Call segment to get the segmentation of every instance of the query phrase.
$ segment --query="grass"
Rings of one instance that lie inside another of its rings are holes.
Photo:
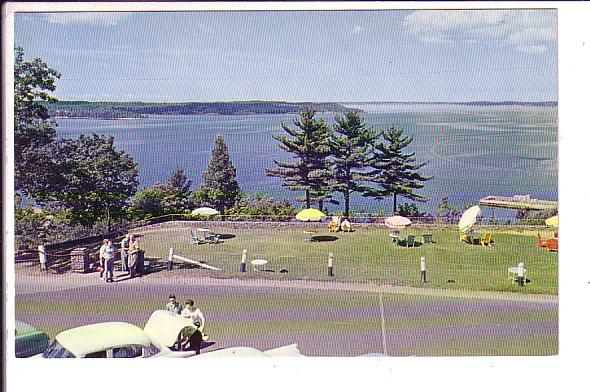
[[[460,242],[457,229],[424,226],[408,228],[404,234],[413,235],[420,241],[423,233],[433,233],[435,243],[423,244],[414,248],[397,247],[388,239],[386,227],[376,225],[357,227],[355,232],[330,234],[325,224],[285,224],[267,223],[235,224],[228,222],[208,222],[203,224],[194,223],[183,226],[166,225],[141,232],[141,245],[156,268],[164,268],[170,246],[174,246],[174,253],[221,268],[220,272],[207,271],[214,277],[263,277],[271,279],[304,279],[383,283],[403,285],[473,290],[510,291],[529,293],[558,294],[558,255],[536,246],[536,230],[524,231],[505,229],[490,229],[495,244],[489,248]],[[195,228],[200,226],[209,228],[222,235],[223,243],[195,245],[190,240],[189,227]],[[275,272],[256,272],[249,264],[246,273],[240,273],[240,262],[243,248],[248,250],[248,259],[263,258],[269,260],[266,268]],[[523,288],[512,283],[507,269],[524,261],[530,283]],[[419,272],[421,255],[426,257],[428,282],[421,285]],[[307,242],[311,235],[304,232],[310,230],[321,236],[332,236],[331,241]],[[329,251],[334,255],[334,277],[327,277],[327,263]],[[550,235],[545,229],[539,229],[540,234],[545,237]],[[286,269],[289,273],[278,273],[282,269]],[[177,268],[189,268],[178,264]]]

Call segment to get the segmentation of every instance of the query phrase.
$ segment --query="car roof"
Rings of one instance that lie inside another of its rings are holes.
[[[173,346],[177,339],[180,332],[184,330],[190,334],[194,333],[197,329],[190,318],[184,318],[177,314],[174,314],[166,310],[157,310],[152,313],[145,326],[144,330],[154,341],[169,347]]]
[[[15,320],[15,330],[16,336],[20,336],[38,333],[40,332],[34,327],[28,324],[18,320]]]
[[[138,327],[128,323],[120,322],[107,322],[78,327],[60,333],[56,336],[56,340],[64,347],[78,357],[116,347],[128,345],[134,345],[149,346],[152,342],[148,334]]]

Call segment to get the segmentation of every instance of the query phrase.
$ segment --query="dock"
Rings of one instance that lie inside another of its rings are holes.
[[[479,204],[483,206],[497,207],[501,208],[514,209],[537,210],[537,211],[544,210],[558,209],[558,201],[548,200],[539,200],[530,198],[530,195],[515,195],[510,197],[498,196],[488,196],[480,200]]]

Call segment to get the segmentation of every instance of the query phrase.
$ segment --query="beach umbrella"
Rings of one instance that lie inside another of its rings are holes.
[[[312,209],[305,209],[301,211],[296,215],[296,219],[302,221],[320,221],[327,216],[322,212],[316,209],[310,208]]]
[[[546,220],[545,222],[547,226],[558,227],[558,215],[551,217]]]
[[[202,207],[194,210],[193,210],[191,214],[194,215],[211,216],[220,214],[218,213],[220,212],[212,208],[206,207]]]
[[[411,225],[411,220],[405,217],[401,216],[391,216],[393,217],[386,218],[385,221],[385,225],[389,228],[395,229],[399,229],[404,228]]]
[[[475,223],[477,218],[481,213],[479,206],[473,206],[466,210],[461,217],[458,225],[461,232],[464,232],[470,229]]]

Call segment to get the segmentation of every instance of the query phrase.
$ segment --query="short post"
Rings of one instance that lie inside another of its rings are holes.
[[[247,253],[247,249],[243,249],[242,255],[241,259],[240,272],[246,272]]]
[[[47,257],[45,251],[45,246],[43,245],[39,245],[38,248],[41,271],[46,271],[47,273]]]
[[[420,261],[420,266],[421,270],[420,275],[420,279],[421,283],[425,283],[427,282],[426,277],[426,263],[425,256],[421,256]]]
[[[330,276],[330,277],[334,276],[333,271],[333,253],[331,252],[329,252],[328,261],[328,276]]]
[[[519,262],[518,265],[517,270],[518,268],[518,279],[517,277],[518,285],[522,287],[523,287],[525,282],[523,281],[525,280],[524,275],[524,270],[525,270],[523,262]]]
[[[168,255],[168,260],[167,258],[168,264],[168,270],[172,270],[173,268],[173,258],[174,252],[173,247],[170,247]]]

